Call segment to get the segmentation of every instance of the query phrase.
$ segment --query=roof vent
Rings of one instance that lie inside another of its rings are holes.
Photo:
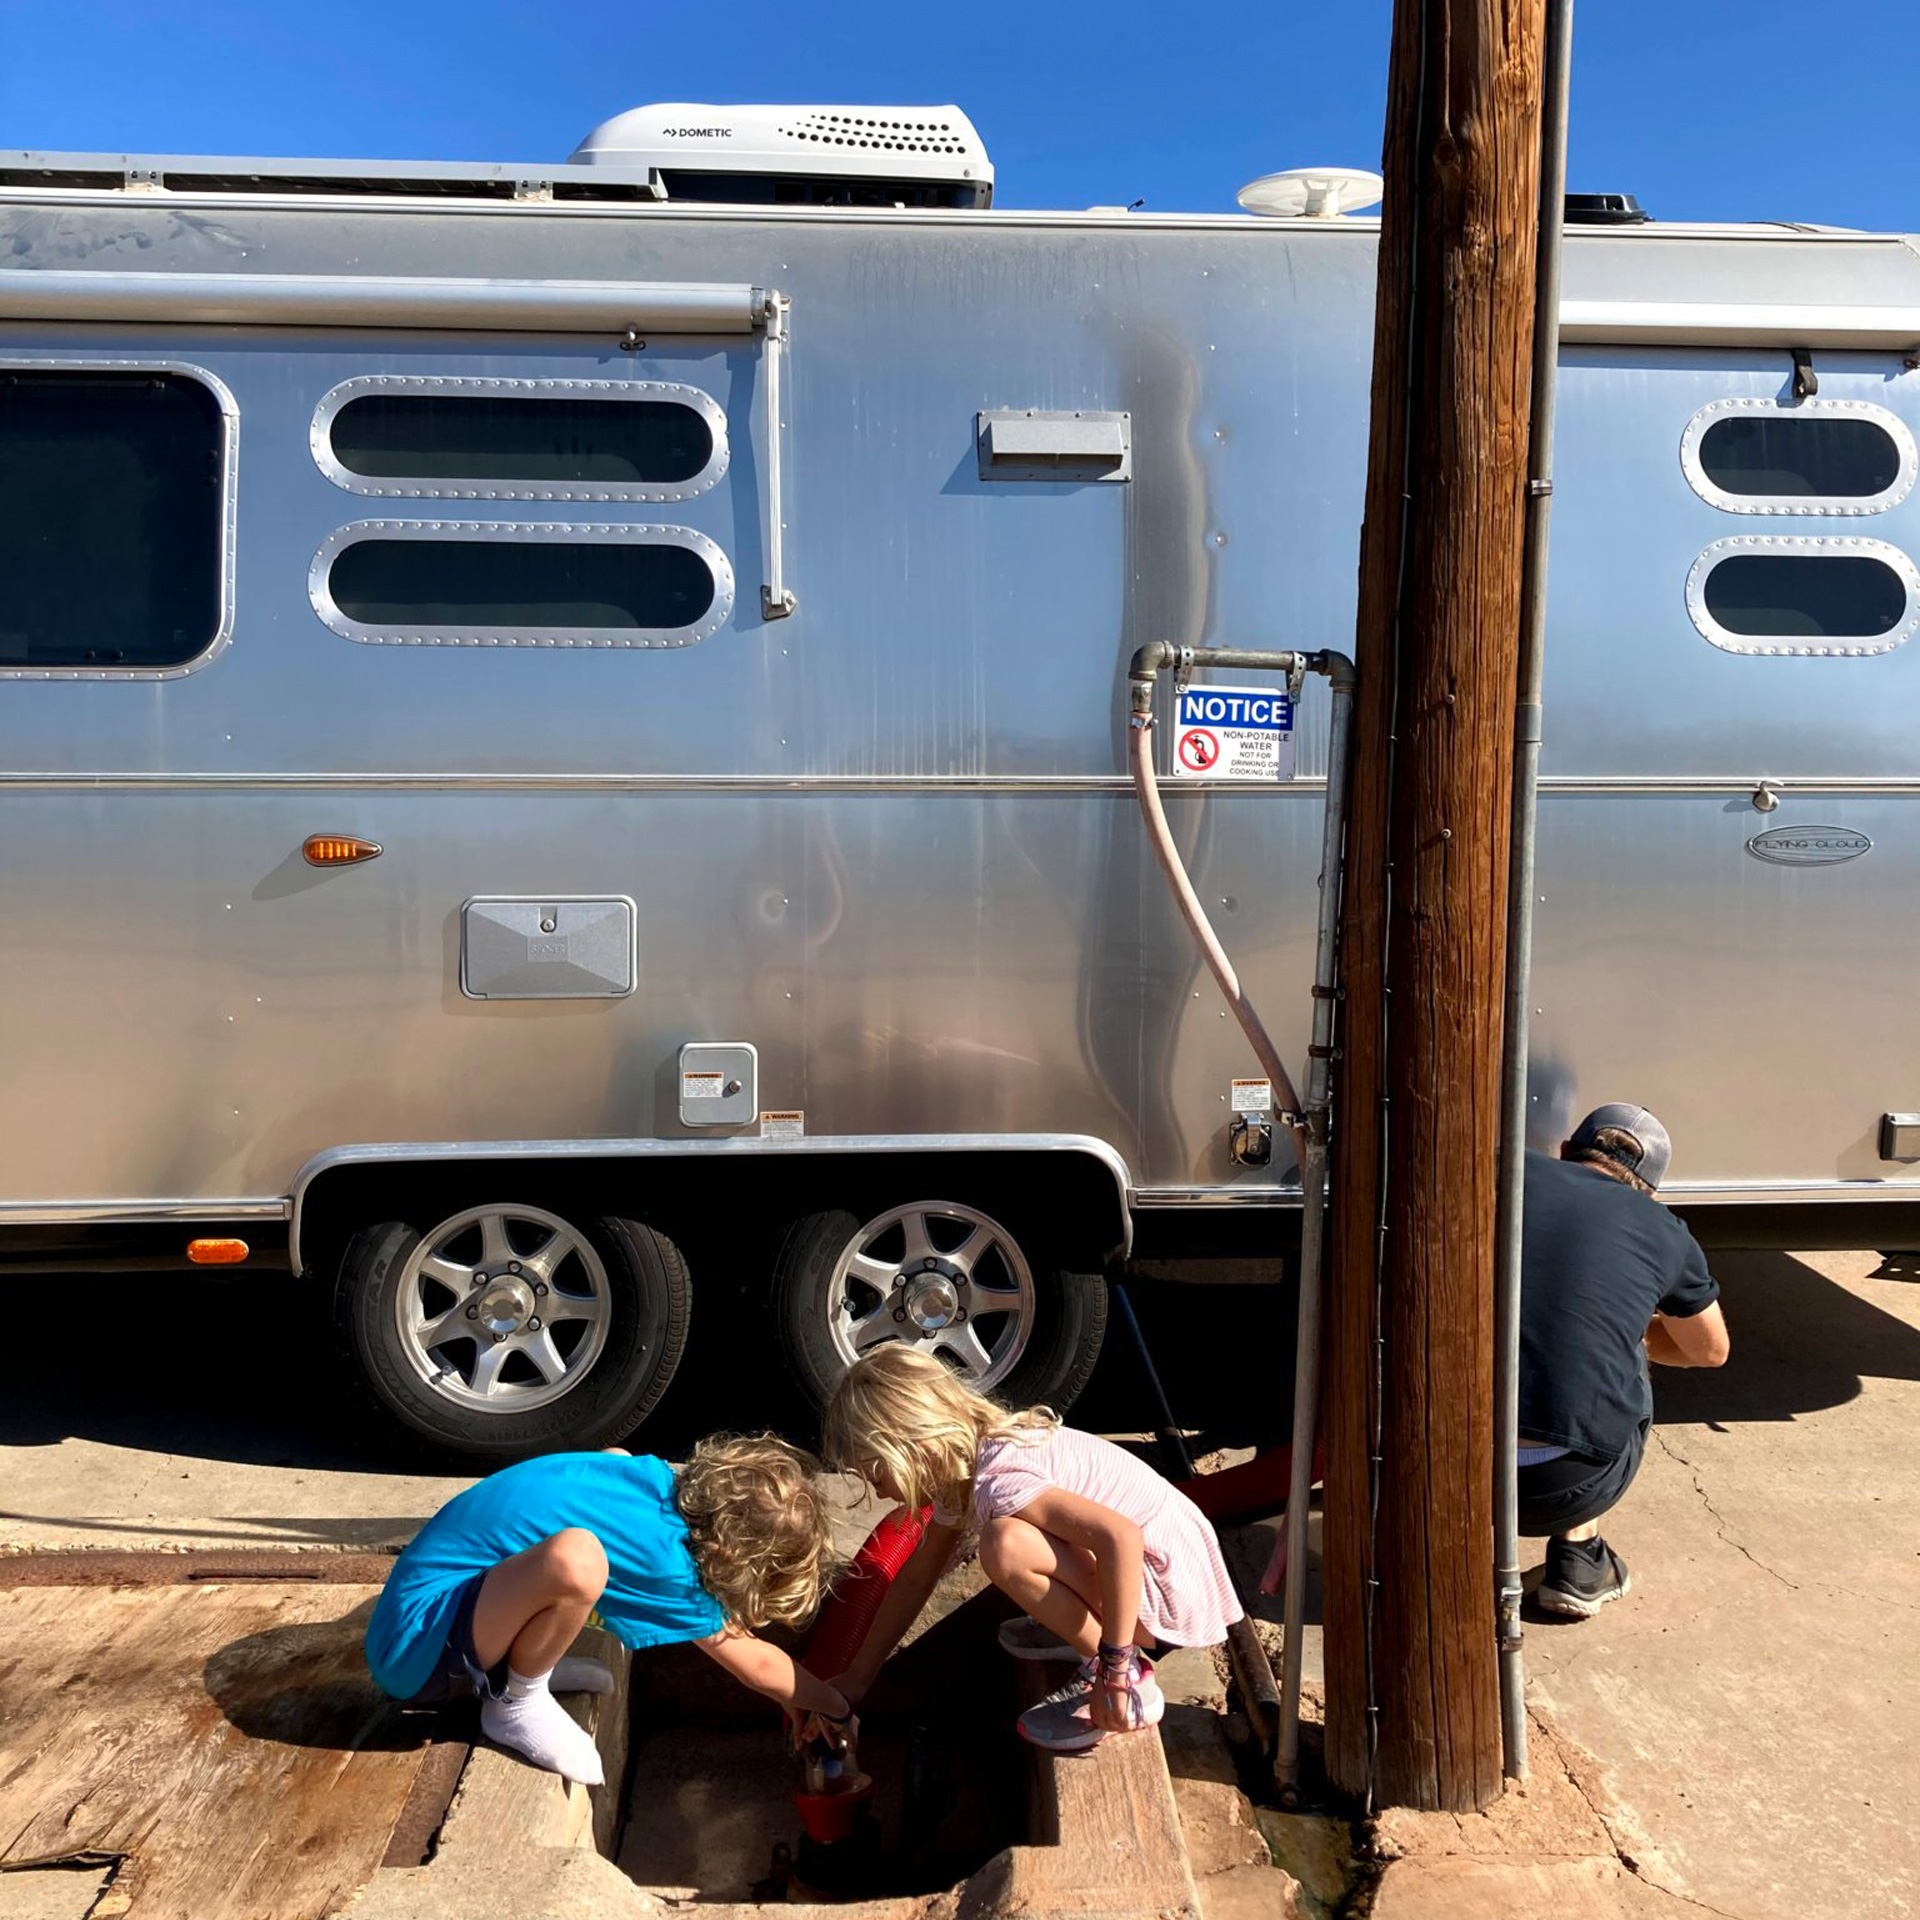
[[[1383,197],[1384,185],[1381,175],[1360,169],[1325,167],[1292,169],[1261,176],[1243,187],[1237,196],[1239,205],[1248,212],[1269,217],[1333,218],[1374,205]]]
[[[570,157],[572,165],[657,172],[669,199],[767,203],[970,207],[990,205],[994,173],[973,124],[957,107],[782,106],[660,103],[620,113],[591,132]]]
[[[1564,220],[1566,224],[1625,226],[1651,223],[1651,216],[1644,211],[1634,195],[1626,193],[1600,193],[1596,194],[1566,194],[1564,201]]]

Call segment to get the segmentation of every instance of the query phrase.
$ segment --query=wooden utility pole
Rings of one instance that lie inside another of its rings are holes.
[[[1491,1512],[1492,1322],[1507,867],[1534,308],[1545,0],[1395,0],[1372,385],[1372,432],[1360,572],[1353,782],[1342,937],[1345,991],[1334,1147],[1332,1278],[1325,1371],[1327,1762],[1335,1784],[1387,1804],[1468,1811],[1501,1791]]]

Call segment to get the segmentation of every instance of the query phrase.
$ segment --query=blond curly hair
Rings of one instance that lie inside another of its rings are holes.
[[[823,1417],[823,1453],[831,1466],[858,1474],[884,1496],[902,1501],[911,1513],[928,1506],[964,1517],[970,1502],[977,1454],[985,1442],[1058,1428],[1060,1416],[1042,1405],[1013,1413],[978,1391],[939,1359],[897,1342],[872,1348],[852,1365],[835,1389]]]
[[[716,1437],[701,1441],[676,1477],[675,1499],[687,1527],[700,1580],[737,1630],[756,1631],[773,1624],[799,1628],[813,1618],[830,1578],[831,1519],[814,1478],[820,1469],[817,1459],[770,1433]]]

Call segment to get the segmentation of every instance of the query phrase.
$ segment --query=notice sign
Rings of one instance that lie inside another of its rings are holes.
[[[1206,687],[1195,685],[1178,692],[1173,772],[1178,776],[1250,780],[1284,780],[1294,777],[1293,703],[1290,695],[1278,688]]]

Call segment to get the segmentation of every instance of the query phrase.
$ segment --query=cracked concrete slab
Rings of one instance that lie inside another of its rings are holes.
[[[1716,1374],[1656,1369],[1657,1443],[1606,1533],[1633,1569],[1633,1594],[1588,1622],[1531,1621],[1525,1646],[1533,1699],[1576,1749],[1601,1757],[1584,1782],[1605,1777],[1621,1868],[1658,1898],[1746,1920],[1920,1913],[1920,1719],[1911,1712],[1912,1677],[1920,1670],[1920,1478],[1911,1471],[1911,1436],[1920,1417],[1920,1285],[1909,1274],[1881,1273],[1878,1255],[1721,1254],[1714,1259],[1733,1336],[1732,1361]],[[1461,1914],[1493,1914],[1463,1882]],[[1580,1902],[1612,1875],[1580,1879]]]
[[[1370,1912],[1371,1920],[1539,1920],[1547,1914],[1558,1920],[1684,1920],[1693,1903],[1647,1885],[1614,1860],[1602,1857],[1519,1862],[1456,1855],[1414,1858],[1390,1864],[1380,1880]]]

